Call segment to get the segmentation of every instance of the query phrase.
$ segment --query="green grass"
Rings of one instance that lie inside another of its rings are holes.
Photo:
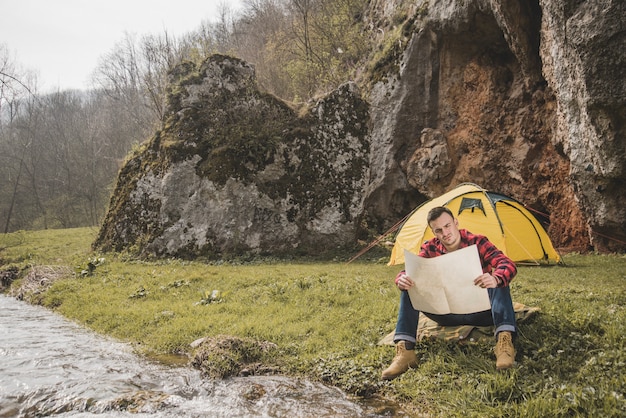
[[[278,346],[275,359],[286,373],[329,383],[357,395],[387,397],[401,402],[413,415],[481,417],[560,417],[585,416],[626,417],[625,337],[626,331],[626,257],[622,255],[565,255],[565,266],[541,267],[521,267],[511,287],[515,301],[541,308],[541,312],[529,321],[521,323],[516,368],[496,373],[491,340],[464,345],[432,341],[420,343],[416,349],[421,366],[388,383],[378,377],[394,356],[393,347],[377,345],[379,339],[394,329],[399,296],[392,279],[399,268],[372,261],[358,261],[347,265],[340,262],[266,262],[214,265],[176,260],[140,262],[119,255],[91,253],[90,244],[97,232],[93,228],[15,233],[0,236],[0,271],[10,265],[18,265],[26,273],[31,265],[69,265],[78,275],[59,281],[35,300],[99,332],[130,342],[142,353],[177,353],[189,351],[189,343],[204,336],[229,335],[273,342]],[[80,275],[90,260],[101,257],[105,259],[90,275]]]

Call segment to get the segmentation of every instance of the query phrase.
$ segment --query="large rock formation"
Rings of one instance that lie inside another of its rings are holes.
[[[134,155],[123,169],[96,247],[116,250],[133,248],[158,255],[194,256],[245,252],[286,253],[296,251],[312,253],[348,245],[365,229],[380,234],[418,204],[467,180],[514,197],[550,219],[549,233],[557,246],[575,249],[626,250],[625,138],[624,27],[624,1],[514,0],[430,1],[372,0],[364,17],[380,55],[361,80],[365,101],[354,84],[347,84],[314,105],[306,115],[299,117],[283,103],[256,90],[253,68],[240,61],[224,57],[212,57],[199,70],[185,64],[173,75],[167,123],[142,150]]]
[[[195,257],[199,256],[216,257],[228,254],[253,253],[283,254],[294,253],[318,254],[336,250],[352,242],[358,215],[363,211],[361,198],[367,177],[369,148],[366,126],[368,107],[360,98],[355,84],[347,84],[315,104],[309,113],[300,117],[282,102],[257,90],[253,67],[239,60],[222,56],[212,56],[199,69],[190,64],[181,65],[172,76],[167,118],[164,128],[130,158],[120,173],[107,216],[94,246],[107,250],[128,250],[161,256]]]
[[[470,181],[517,198],[536,210],[550,215],[550,233],[557,246],[580,249],[621,250],[625,249],[626,195],[625,191],[624,98],[624,3],[617,1],[572,2],[559,0],[501,2],[495,0],[416,2],[381,0],[373,3],[368,18],[371,28],[386,28],[378,35],[394,31],[390,25],[402,11],[409,16],[396,43],[404,46],[390,50],[392,64],[383,68],[385,75],[373,74],[375,82],[370,99],[372,110],[372,127],[371,179],[366,196],[365,208],[371,221],[398,219],[406,213],[406,195],[433,197],[463,181]]]

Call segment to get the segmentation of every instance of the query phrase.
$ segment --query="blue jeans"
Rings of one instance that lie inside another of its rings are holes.
[[[496,339],[499,332],[504,331],[509,331],[516,334],[516,324],[514,311],[509,286],[494,288],[487,289],[491,304],[491,309],[485,311],[467,314],[451,314],[439,315],[423,312],[422,313],[440,325],[445,326],[470,325],[479,326],[488,326],[495,325],[495,333]],[[407,291],[401,291],[400,304],[397,323],[394,338],[394,342],[402,340],[416,343],[417,329],[420,311],[414,309],[412,305]]]

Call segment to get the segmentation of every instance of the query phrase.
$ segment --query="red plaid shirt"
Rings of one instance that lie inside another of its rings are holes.
[[[464,248],[475,244],[477,247],[482,266],[483,272],[492,274],[499,282],[499,287],[508,286],[513,279],[517,272],[514,262],[505,255],[483,235],[478,235],[474,234],[464,229],[459,230],[461,237],[459,248]],[[435,237],[423,244],[418,255],[425,258],[430,258],[442,255],[447,253],[445,246]],[[401,271],[396,278],[396,284],[399,276],[405,271]]]

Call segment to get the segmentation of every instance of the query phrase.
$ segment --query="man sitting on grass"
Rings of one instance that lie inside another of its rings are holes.
[[[422,312],[427,317],[443,326],[452,326],[465,325],[484,326],[495,325],[495,335],[497,343],[495,349],[497,370],[512,368],[515,358],[515,350],[512,342],[516,332],[515,314],[510,293],[509,284],[517,272],[515,264],[484,236],[475,234],[463,229],[459,230],[457,221],[449,209],[444,207],[435,207],[428,213],[427,221],[435,236],[421,246],[419,256],[427,258],[435,257],[476,244],[484,273],[474,280],[474,285],[487,289],[491,305],[490,310],[468,314],[452,314],[438,315]],[[391,380],[417,365],[417,358],[414,350],[416,342],[417,329],[420,312],[414,309],[409,298],[408,290],[415,284],[402,270],[396,277],[395,284],[401,291],[400,305],[394,339],[396,346],[396,354],[391,365],[381,373],[384,380]]]

